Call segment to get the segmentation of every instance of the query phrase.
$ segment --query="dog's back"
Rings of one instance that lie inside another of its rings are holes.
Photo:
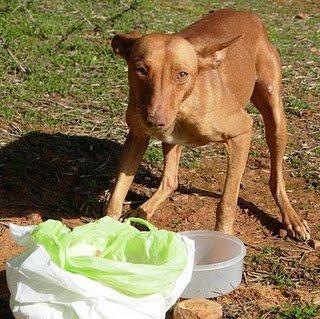
[[[203,17],[202,19],[189,26],[177,34],[187,39],[190,42],[198,45],[202,43],[202,41],[204,46],[208,41],[215,42],[218,44],[225,42],[240,35],[244,35],[243,40],[247,44],[251,54],[254,55],[256,51],[259,42],[266,39],[266,33],[262,22],[258,15],[252,12],[239,12],[229,9],[224,9],[215,12],[211,12]]]
[[[237,12],[230,9],[225,9],[210,13],[197,22],[183,30],[178,34],[199,48],[204,47],[209,43],[219,45],[242,35],[241,39],[229,47],[225,61],[219,70],[230,89],[234,94],[240,105],[244,105],[249,101],[253,91],[257,77],[256,63],[258,54],[262,46],[266,44],[268,40],[265,29],[261,20],[257,15],[251,12]],[[247,79],[244,81],[239,81],[239,79]]]

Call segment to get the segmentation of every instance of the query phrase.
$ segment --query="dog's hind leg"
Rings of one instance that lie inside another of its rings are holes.
[[[275,49],[268,43],[264,43],[260,51],[256,65],[258,78],[255,87],[251,100],[261,113],[264,119],[267,143],[270,151],[271,159],[271,172],[269,184],[271,192],[281,212],[283,224],[289,236],[301,240],[308,240],[310,236],[309,228],[306,221],[300,218],[291,205],[285,190],[285,184],[283,174],[283,158],[287,141],[286,123],[281,96],[281,78],[280,59]]]

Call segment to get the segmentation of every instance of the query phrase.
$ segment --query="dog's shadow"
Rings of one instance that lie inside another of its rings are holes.
[[[33,211],[40,211],[44,218],[53,218],[57,219],[83,216],[95,218],[100,218],[106,195],[105,191],[110,189],[115,176],[122,148],[121,144],[115,141],[84,136],[70,136],[62,134],[49,134],[38,132],[31,132],[19,139],[8,144],[0,150],[0,212],[3,217],[7,218]],[[143,181],[145,176],[151,174],[148,170],[142,167],[137,175],[138,182]],[[130,193],[131,197],[139,198],[138,194]],[[155,180],[155,176],[150,176],[149,180]]]
[[[102,206],[106,203],[105,192],[112,187],[123,145],[115,141],[84,136],[71,136],[63,134],[50,134],[39,132],[31,132],[0,149],[0,211],[1,217],[9,218],[32,211],[40,211],[44,218],[53,218],[57,219],[83,216],[94,218],[102,217]],[[260,209],[254,204],[239,197],[238,204],[242,209],[246,208],[249,215],[254,215],[263,225],[274,233],[280,228],[280,222]],[[142,165],[134,181],[148,188],[157,186],[161,180],[146,165]],[[220,198],[220,194],[206,191],[195,188],[187,188],[180,184],[178,191],[182,193],[197,193],[202,196]],[[128,196],[134,203],[148,199],[145,195],[136,193],[131,190]]]
[[[277,235],[282,225],[280,221],[267,213],[261,209],[253,203],[243,198],[239,197],[238,200],[238,205],[248,216],[256,218],[261,224],[263,226],[270,231],[273,236]],[[195,188],[191,187],[186,189],[184,186],[180,185],[178,189],[181,193],[194,193],[206,197],[212,197],[220,200],[222,196],[222,193],[217,191],[209,191]]]
[[[14,319],[14,318],[10,310],[9,303],[9,299],[10,293],[8,287],[7,287],[5,270],[1,270],[0,273],[0,318],[7,319]]]

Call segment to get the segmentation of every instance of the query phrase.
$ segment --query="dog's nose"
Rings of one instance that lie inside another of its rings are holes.
[[[147,117],[146,121],[148,125],[156,126],[160,127],[164,127],[166,125],[166,121],[165,116],[162,116],[158,114],[152,113],[154,114],[148,114]]]

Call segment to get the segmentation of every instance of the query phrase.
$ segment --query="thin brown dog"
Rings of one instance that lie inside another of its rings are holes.
[[[137,33],[115,35],[112,44],[113,50],[127,61],[129,69],[130,94],[126,118],[130,131],[124,146],[124,151],[116,183],[108,204],[105,209],[106,214],[117,219],[121,216],[123,203],[151,136],[161,140],[164,154],[164,169],[161,183],[155,194],[136,211],[141,217],[150,218],[158,207],[178,187],[178,168],[182,145],[195,147],[214,142],[226,143],[229,155],[227,174],[223,194],[217,209],[216,229],[231,234],[235,216],[240,183],[245,167],[251,140],[252,119],[245,110],[246,104],[251,100],[261,113],[265,122],[266,137],[271,157],[270,189],[282,215],[283,225],[291,237],[301,240],[310,239],[310,232],[306,221],[301,219],[292,207],[286,193],[282,169],[284,152],[287,140],[286,131],[286,122],[280,94],[281,88],[281,67],[278,53],[269,41],[262,22],[256,14],[248,12],[236,12],[227,8],[207,15],[199,21],[176,34],[150,34],[143,36]]]

